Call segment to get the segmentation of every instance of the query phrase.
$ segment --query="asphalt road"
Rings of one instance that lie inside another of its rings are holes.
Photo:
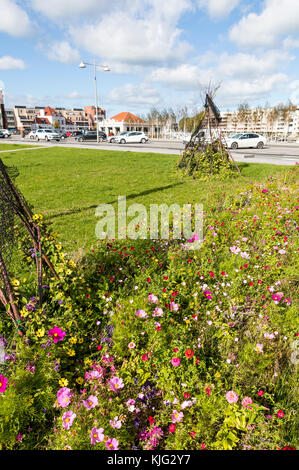
[[[144,144],[112,144],[103,142],[98,144],[93,141],[86,141],[82,143],[78,143],[75,139],[71,138],[64,139],[59,142],[46,142],[42,141],[36,142],[27,138],[23,141],[18,136],[1,140],[0,142],[7,143],[20,143],[50,147],[55,146],[78,148],[98,149],[124,151],[141,152],[180,155],[184,149],[183,143],[178,141],[158,140],[154,140]],[[299,160],[299,143],[271,143],[263,149],[241,149],[231,152],[232,156],[236,161],[243,162],[267,163],[281,165],[295,165]]]

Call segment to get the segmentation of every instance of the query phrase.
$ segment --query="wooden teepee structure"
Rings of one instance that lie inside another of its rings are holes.
[[[190,140],[186,146],[183,154],[177,165],[177,169],[185,169],[186,173],[194,177],[200,169],[201,161],[206,154],[208,147],[212,150],[208,152],[208,157],[209,175],[215,174],[222,166],[230,167],[234,166],[240,174],[240,170],[229,151],[226,147],[225,140],[220,127],[221,118],[220,113],[212,98],[213,94],[209,91],[205,93],[204,108],[201,119],[196,128],[191,136]],[[217,158],[217,166],[215,163],[213,158]],[[222,161],[219,162],[219,154]]]

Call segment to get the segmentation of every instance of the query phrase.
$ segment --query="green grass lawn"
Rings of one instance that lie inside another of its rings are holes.
[[[280,172],[288,171],[287,167],[262,164],[239,164],[242,173],[241,177],[225,182],[202,182],[183,177],[174,169],[180,156],[172,155],[83,149],[54,148],[31,151],[4,153],[0,155],[5,164],[17,167],[20,174],[16,180],[17,185],[37,213],[42,213],[55,231],[61,234],[61,239],[66,250],[74,252],[81,248],[88,248],[96,243],[95,227],[98,220],[95,216],[95,208],[102,203],[111,203],[117,209],[117,198],[121,195],[127,196],[127,206],[133,203],[142,203],[148,208],[150,204],[175,203],[182,204],[190,202],[204,204],[204,209],[210,205],[212,200],[225,198],[226,194],[232,194],[249,181],[263,180]]]
[[[29,144],[28,145],[24,144],[5,143],[3,143],[1,142],[0,145],[0,151],[11,150],[13,150],[25,148],[32,148],[33,146]]]

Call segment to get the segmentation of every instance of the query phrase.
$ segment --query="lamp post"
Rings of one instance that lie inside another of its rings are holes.
[[[99,143],[99,138],[98,119],[98,104],[97,91],[97,87],[96,68],[98,67],[103,69],[103,71],[108,72],[110,71],[110,69],[108,65],[102,65],[96,64],[96,63],[95,59],[93,64],[82,61],[80,62],[79,66],[81,69],[86,68],[87,65],[95,67],[94,68],[94,74],[95,94],[95,99],[96,117],[96,121],[97,139],[97,143]]]

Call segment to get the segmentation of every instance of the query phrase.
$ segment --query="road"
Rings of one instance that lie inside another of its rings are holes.
[[[8,139],[4,139],[0,142],[7,143],[18,143],[36,145],[50,147],[54,146],[110,150],[124,151],[141,152],[178,155],[182,154],[184,147],[183,143],[178,141],[158,140],[154,140],[144,144],[125,144],[123,145],[117,144],[89,142],[78,143],[75,139],[71,138],[65,139],[59,142],[44,142],[42,141],[36,142],[27,138],[23,142],[18,135]],[[265,163],[281,165],[295,165],[299,160],[299,143],[271,143],[263,149],[239,149],[231,152],[233,159],[239,162]]]

